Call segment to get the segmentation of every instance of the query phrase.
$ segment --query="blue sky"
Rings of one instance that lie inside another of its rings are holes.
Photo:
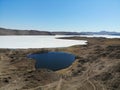
[[[103,30],[112,31],[116,31],[120,32],[120,0],[0,0],[0,27],[8,28],[25,29],[32,29],[50,31],[75,31],[79,32],[84,31],[99,31]]]

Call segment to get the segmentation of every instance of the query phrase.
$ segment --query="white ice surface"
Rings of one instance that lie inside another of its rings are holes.
[[[74,40],[60,39],[56,39],[56,36],[0,36],[0,48],[10,48],[14,49],[18,48],[19,49],[34,48],[52,48],[63,47],[67,47],[75,45],[85,45],[87,41],[83,40]]]

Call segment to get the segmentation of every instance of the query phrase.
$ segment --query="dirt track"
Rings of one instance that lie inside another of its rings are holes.
[[[60,80],[56,82],[43,86],[39,86],[35,88],[29,89],[30,90],[40,90],[38,89],[45,90],[104,90],[104,88],[100,85],[96,83],[94,83],[94,81],[89,79],[90,77],[88,76],[90,76],[92,72],[91,65],[90,68],[81,76],[74,77],[69,80],[66,80],[62,78],[60,78]]]

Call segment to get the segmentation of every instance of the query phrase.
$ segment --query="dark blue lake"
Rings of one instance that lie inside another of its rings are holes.
[[[71,54],[62,52],[47,52],[47,53],[33,54],[28,55],[28,58],[31,58],[36,60],[36,66],[35,64],[36,69],[43,68],[45,68],[50,69],[55,71],[58,70],[65,68],[71,65],[75,59],[75,56]]]

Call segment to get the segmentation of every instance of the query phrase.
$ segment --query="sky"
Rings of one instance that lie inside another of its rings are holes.
[[[27,29],[47,31],[63,31],[82,32],[101,31],[105,30],[106,31],[115,31],[120,32],[120,0],[0,0],[0,27],[15,29]]]

